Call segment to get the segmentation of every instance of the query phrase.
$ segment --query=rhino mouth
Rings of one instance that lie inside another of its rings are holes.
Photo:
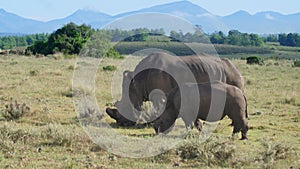
[[[112,118],[116,120],[117,118],[117,114],[116,116],[117,109],[107,108],[106,109],[106,113]]]
[[[120,126],[126,126],[124,127],[132,126],[136,124],[136,122],[130,120],[125,117],[120,113],[119,112],[116,108],[108,108],[107,107],[106,112],[112,119],[116,120],[116,123]]]

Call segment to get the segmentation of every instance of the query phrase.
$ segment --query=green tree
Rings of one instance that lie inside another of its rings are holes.
[[[237,30],[230,30],[228,34],[229,34],[228,37],[228,44],[233,45],[241,45],[241,33]]]
[[[285,46],[287,45],[287,35],[285,34],[279,34],[279,41],[280,45]]]
[[[52,54],[57,52],[61,52],[65,54],[79,54],[80,50],[84,47],[83,46],[87,41],[90,37],[93,31],[89,26],[84,25],[84,24],[79,26],[73,23],[68,23],[70,24],[65,25],[51,34],[46,42],[40,41],[40,40],[32,46],[27,49],[32,50],[33,54],[37,53],[40,53],[45,55]],[[36,35],[36,39],[39,39],[44,38],[38,35]]]
[[[261,38],[256,34],[252,34],[254,33],[250,34],[251,47],[252,46],[262,46],[263,42],[262,38]]]
[[[112,47],[110,39],[111,39],[111,35],[107,33],[108,32],[101,30],[99,30],[95,32],[87,42],[85,46],[83,48],[80,53],[81,56],[86,57],[93,57],[98,58],[107,57],[108,53],[112,54],[110,52],[110,51]]]
[[[216,32],[211,35],[210,38],[211,43],[216,44],[224,44],[226,39],[226,37],[222,31],[218,31],[220,32]]]
[[[271,34],[266,37],[264,39],[265,42],[278,42],[279,40],[278,35],[272,34]]]

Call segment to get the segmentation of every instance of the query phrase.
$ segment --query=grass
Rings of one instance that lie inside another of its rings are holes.
[[[92,142],[79,124],[73,104],[73,94],[71,90],[73,71],[80,68],[75,65],[75,59],[63,59],[57,60],[44,57],[40,58],[16,56],[0,56],[0,76],[1,80],[0,89],[0,111],[4,110],[6,104],[15,99],[20,103],[26,103],[30,108],[30,113],[17,119],[8,121],[0,116],[0,168],[172,168],[176,167],[185,168],[294,168],[300,168],[300,97],[300,67],[292,67],[294,61],[286,60],[275,60],[269,59],[265,60],[265,65],[247,65],[245,60],[233,60],[241,70],[245,80],[245,91],[248,101],[249,124],[250,128],[247,141],[240,141],[230,137],[232,130],[228,125],[231,121],[227,118],[222,120],[211,138],[203,143],[196,142],[199,134],[193,130],[181,145],[158,156],[139,159],[126,158],[111,154]],[[107,104],[113,102],[111,94],[111,80],[116,72],[103,70],[103,66],[114,65],[118,67],[118,71],[122,70],[121,64],[124,60],[108,58],[102,61],[98,68],[96,79],[96,96],[100,111],[104,112]],[[153,137],[154,131],[151,127],[141,128],[132,128],[116,127],[113,120],[105,114],[105,120],[113,126],[115,131],[131,137]]]

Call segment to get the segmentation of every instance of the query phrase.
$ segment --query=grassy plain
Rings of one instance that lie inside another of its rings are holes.
[[[40,58],[16,56],[0,56],[0,108],[1,112],[5,111],[5,104],[10,103],[14,100],[28,104],[31,111],[19,119],[7,121],[0,115],[0,168],[172,168],[176,167],[185,168],[300,168],[300,162],[300,69],[292,66],[293,62],[289,60],[266,60],[264,65],[247,65],[245,60],[232,60],[241,70],[245,80],[245,92],[248,99],[249,128],[249,141],[241,141],[237,139],[231,139],[232,128],[227,125],[231,123],[228,118],[222,120],[212,137],[206,142],[202,144],[197,142],[198,135],[196,131],[192,131],[181,145],[159,156],[139,159],[126,158],[117,156],[107,152],[91,141],[78,122],[72,99],[72,80],[76,59],[63,59],[57,60],[49,58]],[[106,59],[100,63],[96,78],[96,95],[100,109],[104,112],[106,104],[112,102],[111,91],[111,82],[114,72],[102,70],[103,66],[114,65],[118,67],[122,60],[114,59]],[[154,130],[150,127],[144,128],[117,128],[116,131],[126,135],[133,135],[154,134]],[[108,122],[114,125],[113,120],[105,116]]]

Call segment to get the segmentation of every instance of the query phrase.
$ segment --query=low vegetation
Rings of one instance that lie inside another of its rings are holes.
[[[296,60],[295,62],[294,60],[294,66],[296,67],[300,67],[300,60]]]
[[[264,63],[263,58],[262,58],[258,56],[250,56],[246,58],[247,64],[254,64],[263,65]]]
[[[117,67],[113,65],[107,65],[109,66],[105,66],[104,65],[103,70],[109,71],[113,71],[117,70]]]
[[[0,76],[1,80],[0,89],[0,108],[1,112],[0,119],[0,168],[172,168],[176,167],[185,168],[300,168],[300,139],[299,112],[300,102],[299,97],[300,93],[300,76],[298,67],[293,67],[295,60],[281,60],[265,59],[262,66],[246,64],[246,60],[232,60],[241,70],[245,80],[245,91],[248,101],[249,125],[248,141],[241,141],[236,138],[231,138],[232,127],[227,126],[232,122],[227,118],[222,120],[210,138],[203,143],[199,142],[200,135],[196,130],[192,130],[178,146],[158,156],[140,159],[125,158],[110,153],[91,141],[80,125],[73,104],[72,79],[74,69],[79,69],[75,66],[76,59],[64,59],[58,60],[46,57],[39,58],[9,55],[11,56],[0,56]],[[111,95],[111,82],[115,72],[101,69],[109,64],[118,66],[125,60],[106,58],[100,63],[95,82],[96,86],[95,93],[100,112],[104,113],[107,104],[112,102]],[[130,128],[118,127],[112,119],[106,115],[102,117],[113,127],[115,131],[130,137],[151,137],[155,134],[151,127],[134,127]],[[20,106],[24,103],[30,108],[29,112],[25,111],[18,117],[13,112],[21,112]],[[14,111],[5,106],[12,105]],[[37,72],[32,75],[31,70]],[[10,117],[3,114],[12,114]]]
[[[30,113],[30,108],[27,104],[23,103],[21,104],[19,103],[15,100],[11,100],[11,101],[5,104],[5,108],[1,111],[2,118],[3,117],[7,120],[14,120],[18,119],[23,116]]]

